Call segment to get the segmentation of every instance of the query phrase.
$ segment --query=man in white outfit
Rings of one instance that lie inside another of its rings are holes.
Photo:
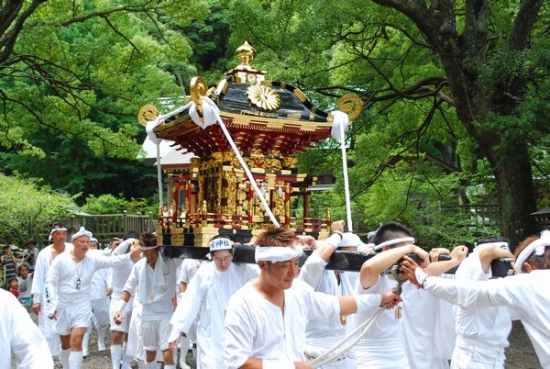
[[[73,245],[66,242],[67,230],[62,222],[54,222],[50,234],[53,243],[39,252],[36,262],[33,282],[31,290],[33,300],[32,311],[38,315],[38,324],[48,343],[52,356],[58,356],[59,352],[59,335],[54,332],[53,327],[53,321],[49,319],[44,308],[46,302],[45,283],[48,272],[52,262],[56,257],[64,252],[72,249]]]
[[[355,291],[357,295],[377,294],[397,287],[398,282],[389,271],[405,254],[415,254],[422,259],[424,265],[429,264],[429,254],[419,247],[414,245],[415,240],[410,230],[401,224],[392,221],[381,226],[374,237],[375,250],[380,252],[365,262],[362,266]],[[399,369],[409,369],[410,365],[405,348],[402,329],[403,313],[403,305],[409,303],[403,295],[403,303],[392,311],[385,311],[377,318],[368,332],[358,343],[355,347],[358,368]],[[372,309],[361,314],[356,314],[350,318],[350,327],[354,329],[370,318],[376,313],[376,309]],[[428,366],[422,369],[432,368]]]
[[[182,333],[188,333],[197,319],[197,369],[225,369],[223,354],[224,336],[224,317],[229,299],[233,294],[251,279],[257,276],[259,271],[256,265],[232,263],[233,253],[234,253],[232,243],[227,237],[216,237],[209,242],[211,263],[203,263],[189,284],[171,319],[174,330],[170,337],[170,342],[176,341]]]
[[[114,315],[116,307],[115,304],[120,298],[124,287],[134,265],[134,261],[129,260],[116,268],[111,269],[111,286],[112,290],[109,311],[109,321],[111,333],[111,342],[110,351],[111,355],[112,369],[131,369],[131,360],[133,355],[129,355],[128,344],[128,336],[132,313],[133,299],[132,297],[123,312],[125,318],[120,324],[116,324],[114,320]],[[112,239],[110,245],[112,255],[121,255],[125,253],[134,246],[139,248],[138,241],[139,234],[125,235],[124,240],[117,238]],[[126,346],[122,345],[126,341]]]
[[[353,294],[356,280],[358,276],[358,272],[345,272],[324,270],[330,258],[336,250],[355,252],[363,243],[357,235],[351,232],[338,233],[334,232],[328,239],[317,243],[317,248],[308,258],[302,267],[298,279],[308,283],[315,291],[324,293],[334,296],[344,296]],[[347,316],[340,316],[332,321],[313,319],[308,322],[306,329],[306,352],[308,356],[314,358],[330,349],[337,343],[345,337],[347,330]],[[352,349],[336,361],[323,366],[322,368],[354,369],[357,365],[354,352]]]
[[[0,288],[0,347],[2,347],[2,352],[0,355],[0,369],[9,369],[13,368],[11,362],[12,356],[15,357],[17,368],[26,369],[53,369],[53,360],[45,338],[41,332],[31,319],[28,313],[18,300],[10,293]]]
[[[509,344],[507,339],[512,327],[512,317],[508,307],[466,308],[454,305],[457,337],[451,363],[451,369],[504,369],[505,356],[504,351]],[[513,254],[509,250],[509,242],[505,240],[499,240],[493,239],[477,244],[473,251],[461,264],[454,275],[457,280],[463,280],[486,281],[492,278],[492,272],[491,263],[495,260],[502,258],[513,258]]]
[[[184,295],[188,285],[191,280],[197,272],[203,260],[191,259],[184,259],[180,267],[179,275],[178,288],[179,288],[178,303]],[[181,369],[190,369],[189,365],[186,362],[186,355],[190,346],[192,346],[193,354],[195,361],[197,360],[196,351],[197,351],[196,344],[196,324],[194,324],[187,333],[182,335],[179,345],[180,355],[180,360],[179,364]]]
[[[151,369],[157,369],[156,357],[158,349],[163,353],[164,369],[175,369],[174,357],[173,353],[169,348],[168,340],[172,327],[169,320],[173,313],[176,294],[177,268],[182,259],[170,259],[161,254],[156,235],[149,233],[143,233],[139,239],[144,258],[135,263],[119,300],[115,304],[115,310],[114,317],[115,323],[119,324],[126,319],[123,312],[132,295],[142,304],[141,327],[141,336],[146,354],[146,368]]]
[[[81,369],[83,360],[82,343],[84,335],[88,329],[92,316],[91,305],[89,297],[93,275],[98,269],[114,267],[123,263],[130,258],[131,254],[107,257],[98,252],[88,253],[90,240],[93,235],[82,226],[79,231],[72,236],[73,249],[54,259],[48,273],[46,280],[46,310],[49,318],[54,320],[54,331],[60,335],[61,347],[59,357],[64,369]],[[139,251],[131,256],[138,257]]]
[[[94,273],[90,294],[90,303],[91,301],[93,315],[92,320],[92,325],[96,327],[98,338],[98,351],[102,351],[106,350],[105,341],[106,332],[109,325],[110,317],[109,318],[110,298],[112,291],[111,285],[112,283],[112,268],[105,268],[99,270]],[[90,244],[90,249],[103,253],[103,251],[99,251],[99,243],[96,238],[92,238]],[[88,343],[83,343],[83,348],[86,353],[87,351]],[[85,336],[89,337],[89,333]],[[87,356],[85,352],[83,356]]]
[[[402,268],[409,280],[438,297],[458,305],[464,308],[482,308],[494,306],[507,306],[518,314],[527,333],[530,338],[541,365],[545,369],[550,369],[550,308],[550,283],[550,231],[542,231],[540,238],[531,237],[524,241],[516,250],[516,258],[514,270],[516,275],[509,277],[467,283],[457,280],[450,280],[427,275],[411,258],[404,262]]]
[[[298,240],[294,233],[281,229],[270,228],[257,237],[256,260],[261,271],[259,277],[249,282],[232,297],[227,308],[225,320],[225,367],[231,369],[244,367],[269,369],[312,368],[304,352],[306,344],[305,339],[306,324],[311,319],[325,319],[329,321],[337,319],[341,316],[355,313],[382,306],[392,308],[400,301],[400,297],[389,291],[379,295],[355,296],[331,296],[315,291],[307,284],[294,278],[298,275],[300,257],[303,251],[301,246],[296,246]]]

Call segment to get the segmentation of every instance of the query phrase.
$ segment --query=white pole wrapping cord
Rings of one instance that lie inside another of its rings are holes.
[[[206,97],[202,97],[201,100],[203,116],[203,121],[201,121],[195,105],[193,102],[189,112],[190,116],[195,123],[203,128],[203,129],[213,124],[217,121],[221,128],[224,134],[246,174],[248,179],[256,194],[260,200],[262,205],[275,227],[280,228],[280,224],[276,219],[262,193],[258,187],[254,178],[247,165],[241,155],[235,143],[232,139],[220,115],[219,109],[212,100]]]
[[[156,144],[157,162],[157,175],[158,187],[159,207],[160,211],[163,211],[163,191],[162,178],[162,174],[160,152],[160,144],[158,143]]]
[[[346,207],[347,221],[348,232],[353,232],[351,208],[348,173],[347,162],[347,158],[345,140],[345,131],[348,127],[349,121],[347,114],[339,111],[335,111],[331,113],[334,119],[331,134],[335,139],[339,141],[341,145],[342,155],[342,161],[344,185],[344,190]]]

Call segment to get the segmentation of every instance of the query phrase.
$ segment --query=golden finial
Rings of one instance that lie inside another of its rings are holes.
[[[246,65],[246,66],[250,65],[255,56],[256,56],[256,52],[255,48],[251,46],[248,42],[249,41],[245,41],[244,44],[237,48],[236,52],[236,56],[240,59],[241,65]]]

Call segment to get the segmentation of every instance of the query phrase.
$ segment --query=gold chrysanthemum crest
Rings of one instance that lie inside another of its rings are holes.
[[[271,112],[277,110],[281,105],[281,100],[278,94],[274,90],[269,87],[261,85],[252,85],[247,88],[247,99],[249,103],[257,108],[267,112]]]

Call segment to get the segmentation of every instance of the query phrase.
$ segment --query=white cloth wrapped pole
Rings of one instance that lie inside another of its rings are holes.
[[[162,176],[162,172],[160,160],[160,142],[163,140],[159,140],[153,130],[168,117],[175,115],[183,111],[192,105],[189,103],[184,106],[177,109],[167,114],[157,117],[155,120],[146,122],[146,130],[148,137],[156,146],[157,172],[158,198],[159,196],[159,208],[162,209],[163,207],[163,199]]]
[[[349,232],[353,232],[351,209],[351,204],[350,197],[348,173],[347,162],[347,158],[345,140],[345,132],[347,129],[349,124],[349,120],[348,115],[340,111],[335,111],[331,113],[333,116],[333,125],[331,131],[332,137],[339,141],[341,145],[342,155],[342,161],[344,185],[345,197],[347,220],[347,227]]]

